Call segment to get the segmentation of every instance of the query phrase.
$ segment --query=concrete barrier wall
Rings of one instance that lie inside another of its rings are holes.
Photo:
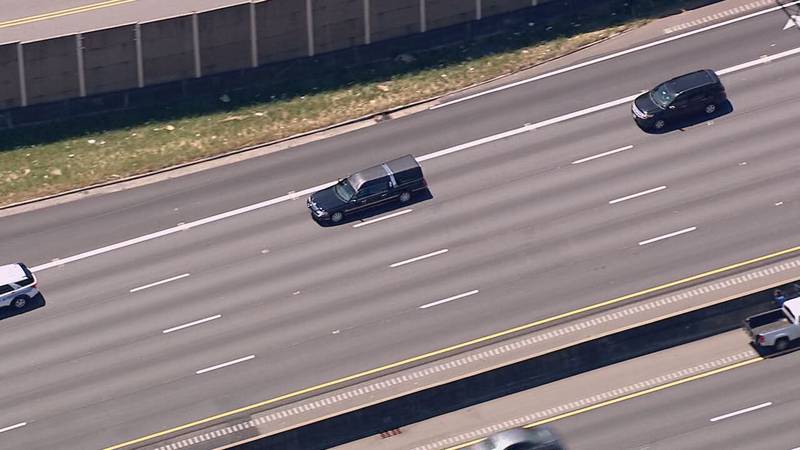
[[[476,1],[472,0],[462,0],[458,1],[448,0],[426,0],[426,19],[427,24],[426,29],[431,30],[454,25],[471,21],[476,19]]]
[[[309,50],[306,1],[301,0],[293,1],[267,1],[256,3],[255,7],[256,13],[258,58],[260,64],[264,64],[308,56]]]
[[[198,16],[198,31],[201,66],[201,73],[205,75],[231,71],[252,66],[252,48],[250,12],[250,4],[245,4],[201,13]]]
[[[75,36],[72,35],[40,41],[24,43],[23,48],[28,104],[42,103],[77,97],[81,95],[78,71],[77,44]]]
[[[314,53],[318,54],[365,44],[364,0],[311,0],[313,20]]]
[[[148,85],[195,77],[195,66],[193,36],[193,20],[191,16],[185,16],[141,24],[141,40],[143,59],[144,84]]]
[[[370,11],[371,42],[374,42],[397,37],[409,35],[422,31],[420,0],[371,0]]]
[[[135,25],[130,25],[97,31],[82,34],[83,60],[85,79],[86,94],[90,95],[134,88],[138,86],[136,45],[135,38]]]
[[[44,114],[40,121],[53,120],[54,115],[88,113],[85,105],[94,104],[98,109],[127,107],[129,99],[142,97],[134,91],[141,87],[177,89],[176,95],[160,96],[168,99],[187,94],[185,81],[199,77],[238,73],[251,67],[324,54],[350,48],[353,52],[343,57],[350,62],[363,63],[367,60],[384,58],[391,48],[402,47],[401,41],[393,41],[366,50],[358,49],[361,45],[414,35],[409,41],[425,45],[426,37],[449,31],[442,28],[471,22],[479,16],[476,8],[480,5],[482,18],[524,8],[547,0],[396,0],[265,0],[140,24],[133,24],[23,44],[24,83],[20,81],[15,44],[0,45],[0,110],[8,110],[0,120],[13,126],[34,121],[36,116]],[[52,108],[46,104],[64,100],[81,104],[76,109],[67,104]],[[40,111],[18,112],[17,108],[45,103]],[[80,97],[102,95],[115,96],[107,102],[103,99],[80,101]],[[169,88],[164,83],[182,81]],[[494,27],[489,20],[481,24]],[[341,63],[334,57],[333,65]]]
[[[4,109],[22,106],[19,79],[19,71],[17,43],[9,43],[11,44],[0,45],[0,109]]]
[[[531,0],[482,0],[482,17],[505,13],[531,6],[533,4]],[[539,3],[543,3],[545,2],[540,0]]]

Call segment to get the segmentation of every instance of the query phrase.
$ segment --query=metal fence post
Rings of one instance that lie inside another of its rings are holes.
[[[254,0],[251,0],[250,5],[250,19],[251,41],[251,66],[254,68],[258,66],[258,53],[257,30],[257,24],[256,15],[255,4]]]
[[[84,59],[82,41],[82,33],[75,34],[76,40],[76,47],[77,65],[79,88],[79,92],[81,97],[85,97],[86,95],[85,70],[84,72]]]
[[[306,0],[306,7],[307,13],[306,22],[307,28],[308,50],[308,56],[314,56],[314,33],[313,26],[314,22],[313,19],[312,4],[312,0]]]
[[[199,40],[199,22],[197,13],[193,11],[192,16],[193,40],[194,53],[195,75],[196,79],[202,77],[201,60]]]
[[[364,19],[365,33],[365,44],[371,44],[371,29],[370,6],[370,0],[363,0]]]
[[[424,33],[425,32],[427,31],[427,27],[426,6],[426,0],[420,0],[420,31]]]
[[[26,75],[25,71],[24,52],[23,47],[21,42],[17,42],[17,47],[18,69],[20,89],[21,106],[28,106],[27,90]]]
[[[144,87],[143,58],[141,27],[140,23],[136,23],[134,31],[135,31],[135,37],[134,35],[137,63],[137,84],[139,88]]]

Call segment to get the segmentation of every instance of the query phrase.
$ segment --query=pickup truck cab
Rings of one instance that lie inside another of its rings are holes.
[[[771,347],[778,351],[786,349],[792,341],[800,338],[800,297],[785,301],[781,308],[769,311],[749,317],[744,322],[744,328],[751,338],[753,343],[760,347],[767,348]]]

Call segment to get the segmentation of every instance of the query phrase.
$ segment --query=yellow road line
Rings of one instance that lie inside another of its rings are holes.
[[[107,0],[107,1],[86,5],[35,15],[6,21],[0,23],[0,29],[15,26],[66,16],[104,8],[106,8],[136,1],[137,0]]]
[[[624,401],[647,395],[686,383],[704,378],[721,373],[764,360],[764,357],[756,357],[751,359],[702,373],[637,392],[606,401],[545,419],[529,424],[522,426],[525,428],[530,428],[549,423],[608,406]],[[475,444],[484,439],[479,439],[448,448],[447,450],[457,450],[465,448]]]
[[[671,282],[574,310],[495,333],[458,344],[419,355],[382,366],[289,393],[182,425],[108,447],[103,450],[116,450],[203,424],[244,412],[317,391],[414,363],[509,335],[535,327],[546,324],[635,298],[667,289],[729,271],[800,251],[800,245],[790,248],[712,270]]]

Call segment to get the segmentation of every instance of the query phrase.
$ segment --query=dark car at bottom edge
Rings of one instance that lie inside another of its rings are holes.
[[[402,203],[410,201],[415,192],[427,189],[427,183],[423,175],[422,170],[413,155],[407,155],[357,172],[340,180],[334,185],[314,193],[307,199],[307,205],[313,218],[318,221],[336,223],[341,222],[345,217],[393,200],[397,200]]]
[[[698,114],[710,115],[718,111],[719,107],[727,101],[727,95],[725,89],[716,73],[709,69],[703,69],[679,76],[662,83],[649,91],[642,94],[634,100],[631,109],[636,123],[643,129],[661,130],[673,121]]]

